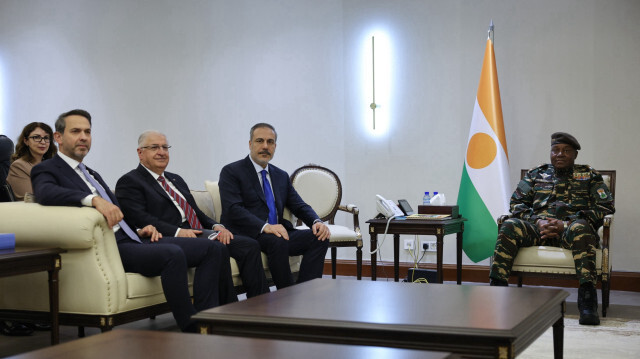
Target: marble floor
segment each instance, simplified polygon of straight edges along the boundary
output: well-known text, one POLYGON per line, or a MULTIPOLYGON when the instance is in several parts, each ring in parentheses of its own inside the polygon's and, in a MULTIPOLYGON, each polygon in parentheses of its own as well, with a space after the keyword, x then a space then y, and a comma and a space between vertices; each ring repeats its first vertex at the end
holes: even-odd
MULTIPOLYGON (((4 358, 49 346, 50 340, 50 333, 47 331, 36 331, 33 335, 24 337, 12 337, 0 335, 0 358, 4 358)), ((640 320, 640 292, 611 291, 610 298, 610 304, 607 317, 640 320)), ((142 320, 119 326, 115 329, 122 328, 148 330, 179 331, 171 314, 165 314, 153 320, 149 319, 142 320)), ((567 315, 578 315, 577 304, 577 288, 562 288, 571 293, 567 299, 567 315)), ((78 339, 77 334, 77 327, 61 326, 60 331, 60 339, 62 343, 78 339)), ((99 334, 100 330, 93 328, 86 328, 85 332, 87 336, 99 334)), ((355 280, 355 277, 339 277, 343 280, 355 280)), ((477 283, 462 283, 466 285, 486 285, 477 283)), ((599 301, 601 301, 601 294, 598 290, 599 301)), ((245 299, 241 295, 240 300, 245 299)), ((450 284, 455 284, 455 282, 450 282, 450 284)))

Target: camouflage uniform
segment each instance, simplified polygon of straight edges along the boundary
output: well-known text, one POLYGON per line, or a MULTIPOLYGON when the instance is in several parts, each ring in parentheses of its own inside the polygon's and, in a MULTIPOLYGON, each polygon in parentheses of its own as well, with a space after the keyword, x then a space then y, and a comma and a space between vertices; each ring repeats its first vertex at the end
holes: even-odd
POLYGON ((580 284, 590 282, 595 285, 596 281, 595 259, 599 241, 597 230, 603 223, 603 219, 606 215, 614 213, 614 201, 600 174, 588 165, 574 165, 566 177, 557 176, 554 167, 550 164, 545 164, 529 171, 520 182, 510 201, 512 217, 504 222, 498 235, 490 277, 498 280, 507 281, 519 247, 525 247, 542 245, 560 247, 572 250, 576 271, 580 284), (553 218, 565 221, 565 229, 560 238, 548 238, 542 240, 536 221, 547 218, 553 218))

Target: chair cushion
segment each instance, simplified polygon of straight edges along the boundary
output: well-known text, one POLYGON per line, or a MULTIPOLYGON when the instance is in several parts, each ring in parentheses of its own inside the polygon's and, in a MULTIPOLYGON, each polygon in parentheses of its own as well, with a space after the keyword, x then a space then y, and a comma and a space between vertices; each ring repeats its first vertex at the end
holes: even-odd
MULTIPOLYGON (((573 257, 571 251, 559 247, 543 246, 530 247, 520 248, 514 262, 512 269, 514 271, 543 273, 566 274, 575 274, 575 267, 573 257)), ((602 271, 602 249, 596 250, 596 270, 599 275, 602 271)))
MULTIPOLYGON (((353 242, 357 241, 357 236, 354 230, 348 228, 344 226, 328 224, 329 229, 331 233, 330 242, 353 242)), ((296 229, 303 230, 310 229, 306 225, 296 226, 296 229)))
POLYGON ((191 190, 191 193, 194 198, 196 203, 198 207, 204 214, 210 218, 215 218, 215 209, 213 199, 208 191, 195 190, 191 190))

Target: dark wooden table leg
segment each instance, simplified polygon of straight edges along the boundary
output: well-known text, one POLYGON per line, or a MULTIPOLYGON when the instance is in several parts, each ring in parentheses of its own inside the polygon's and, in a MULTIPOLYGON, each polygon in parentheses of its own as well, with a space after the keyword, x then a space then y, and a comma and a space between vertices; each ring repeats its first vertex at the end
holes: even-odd
POLYGON ((439 283, 443 283, 443 239, 444 235, 442 234, 440 229, 437 230, 441 233, 436 235, 437 255, 437 282, 439 283))
POLYGON ((50 310, 51 322, 51 344, 54 345, 59 343, 59 295, 58 278, 58 274, 60 267, 60 256, 57 256, 53 258, 54 264, 54 268, 48 271, 49 297, 50 310))
POLYGON ((377 277, 377 256, 378 254, 376 250, 377 248, 377 233, 373 232, 370 231, 371 263, 371 279, 372 281, 376 281, 377 277))
POLYGON ((399 282, 399 251, 400 235, 398 234, 394 234, 394 280, 395 282, 399 282))
POLYGON ((562 310, 563 314, 562 317, 557 320, 553 325, 553 334, 554 356, 555 359, 562 359, 563 357, 564 328, 564 309, 566 304, 564 301, 562 304, 562 310))
POLYGON ((457 254, 456 262, 457 268, 456 266, 457 278, 457 284, 459 285, 461 284, 462 272, 462 262, 463 240, 463 233, 461 228, 461 231, 457 233, 457 246, 456 250, 457 254))

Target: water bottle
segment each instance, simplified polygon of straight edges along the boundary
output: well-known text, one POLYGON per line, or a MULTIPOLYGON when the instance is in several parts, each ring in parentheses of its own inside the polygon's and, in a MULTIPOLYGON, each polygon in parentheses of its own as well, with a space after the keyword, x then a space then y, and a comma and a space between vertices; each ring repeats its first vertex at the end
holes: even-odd
POLYGON ((433 195, 430 199, 430 201, 434 199, 438 194, 439 193, 434 191, 433 194, 433 195))
POLYGON ((429 192, 425 192, 424 196, 423 197, 423 205, 430 205, 431 195, 430 197, 429 192))

